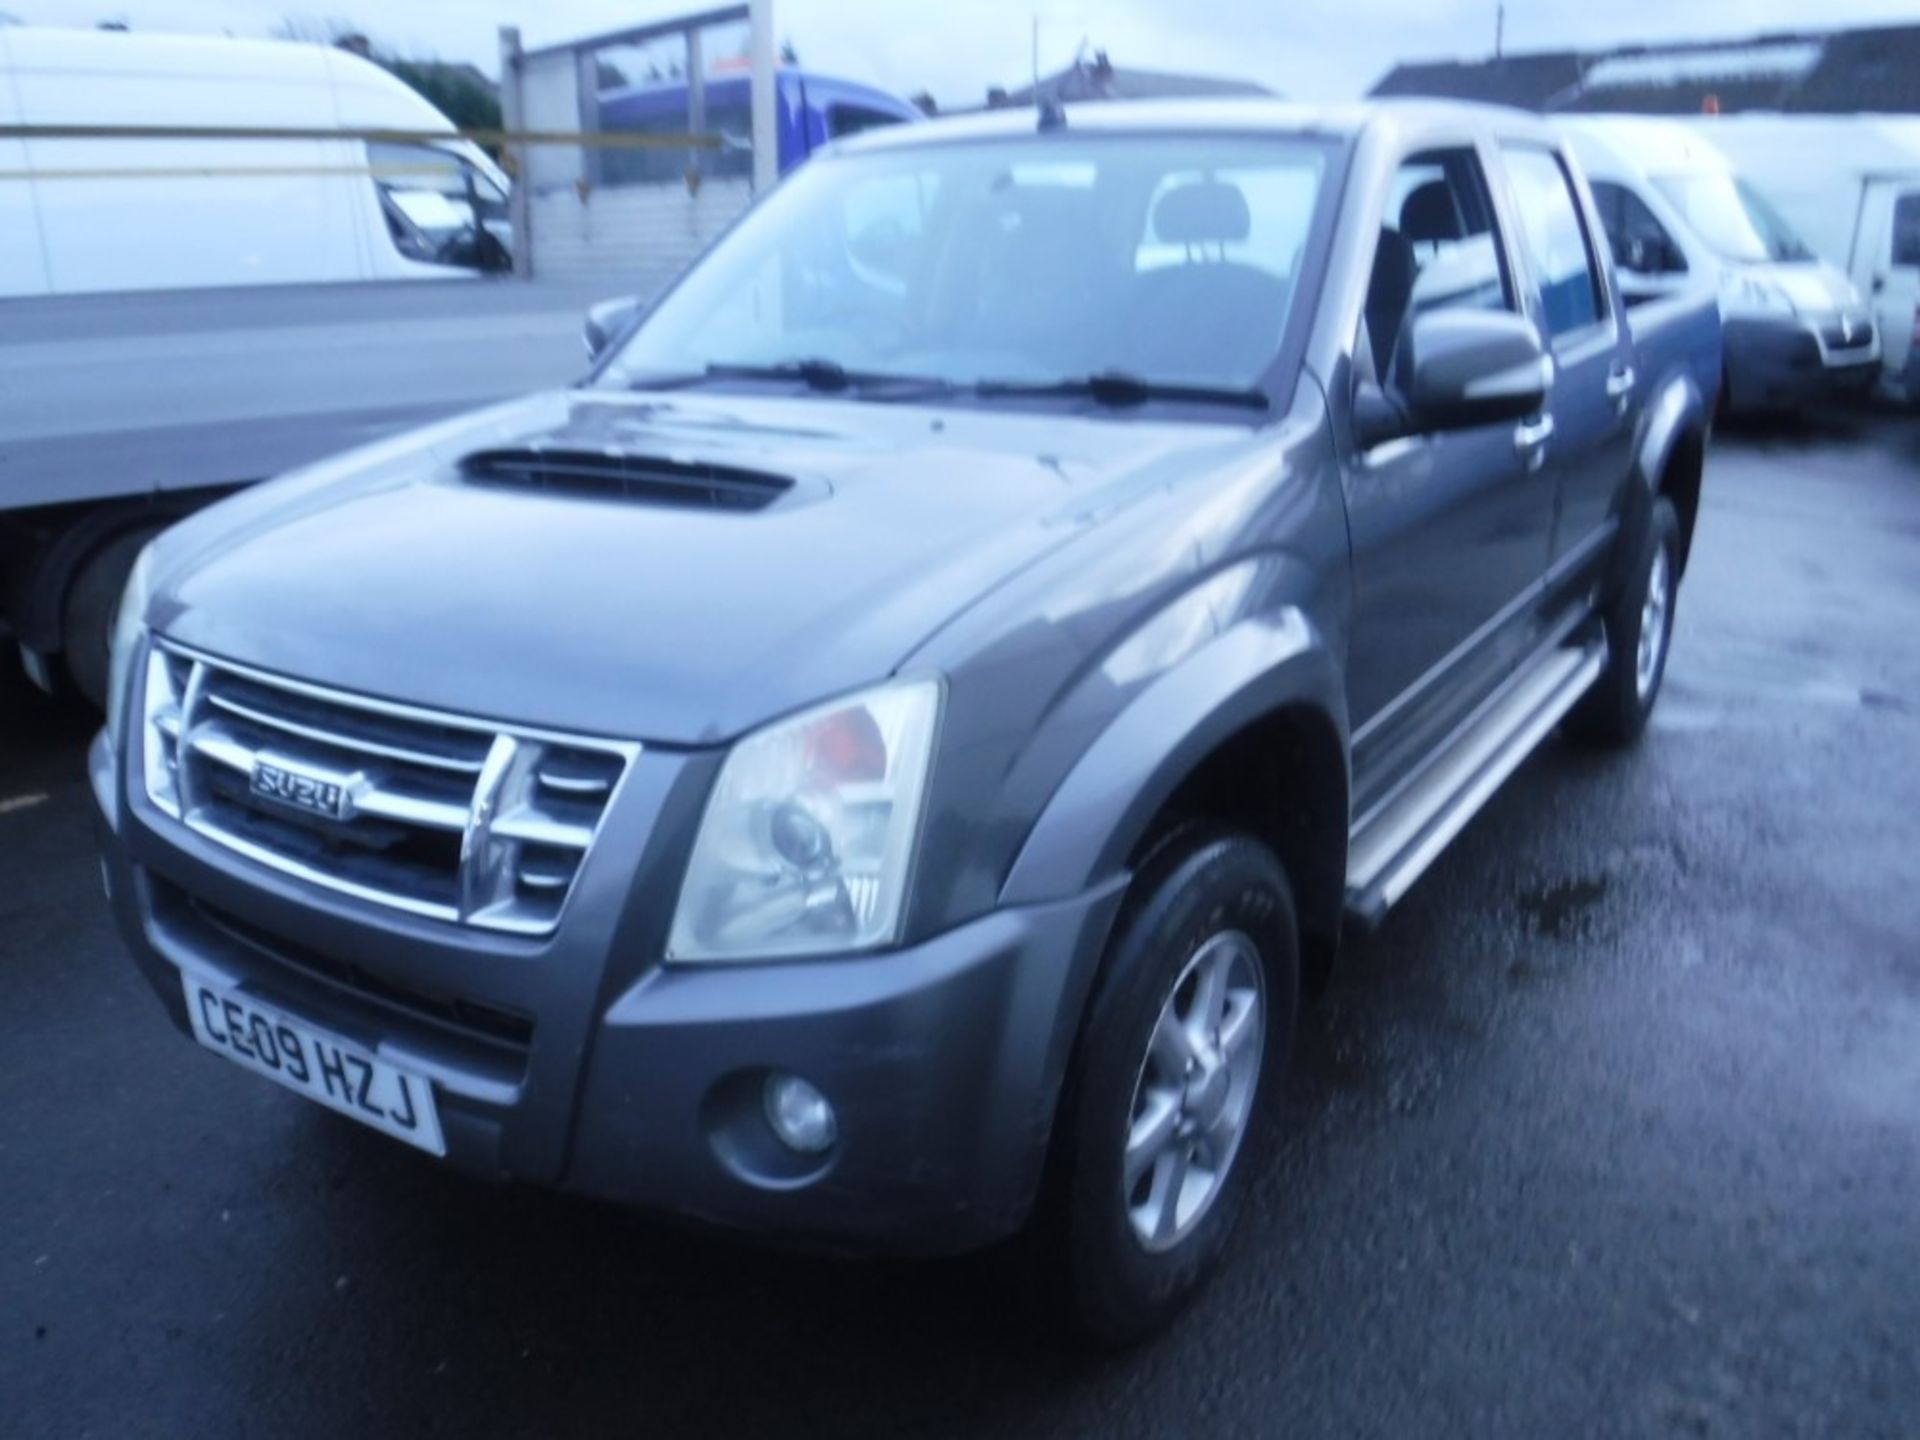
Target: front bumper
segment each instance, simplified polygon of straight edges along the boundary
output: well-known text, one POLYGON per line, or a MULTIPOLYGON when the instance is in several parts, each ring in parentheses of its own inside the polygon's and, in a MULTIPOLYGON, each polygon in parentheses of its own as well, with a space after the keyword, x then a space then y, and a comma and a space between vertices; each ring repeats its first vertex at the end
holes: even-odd
POLYGON ((319 890, 215 847, 128 793, 102 736, 90 758, 108 883, 119 928, 177 1027, 188 1031, 180 970, 195 967, 426 1076, 434 1083, 451 1164, 476 1175, 536 1183, 812 1247, 910 1254, 950 1253, 988 1244, 1020 1227, 1038 1191, 1057 1096, 1085 996, 1125 880, 1056 904, 1000 910, 902 951, 866 957, 692 968, 657 963, 678 850, 652 842, 694 807, 704 783, 683 757, 648 754, 602 836, 557 935, 540 942, 480 934, 319 890), (803 1075, 836 1105, 840 1138, 823 1159, 809 1162, 778 1145, 760 1110, 762 1081, 774 1069, 803 1075))
POLYGON ((1881 376, 1881 348, 1878 334, 1870 325, 1857 334, 1858 344, 1831 345, 1825 333, 1829 323, 1814 319, 1782 316, 1763 318, 1732 318, 1724 322, 1726 403, 1732 413, 1749 413, 1778 408, 1797 408, 1829 399, 1863 395, 1871 391, 1881 376))

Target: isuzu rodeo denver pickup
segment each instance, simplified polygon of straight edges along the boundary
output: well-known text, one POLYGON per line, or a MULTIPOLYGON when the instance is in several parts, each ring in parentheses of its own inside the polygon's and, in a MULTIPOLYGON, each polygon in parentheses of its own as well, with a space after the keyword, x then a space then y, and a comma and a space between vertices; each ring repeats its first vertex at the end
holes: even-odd
POLYGON ((1028 1231, 1055 1265, 1072 1318, 1107 1340, 1140 1336, 1172 1314, 1219 1255, 1268 1135, 1301 1000, 1326 980, 1343 933, 1377 922, 1510 771, 1557 725, 1600 743, 1632 742, 1656 699, 1693 532, 1721 346, 1711 293, 1623 308, 1586 187, 1553 133, 1522 114, 1427 103, 1325 111, 1228 102, 995 115, 862 135, 809 162, 615 338, 578 387, 482 411, 339 457, 228 500, 162 535, 138 561, 116 632, 108 729, 91 754, 115 912, 174 1023, 223 1057, 467 1171, 558 1187, 794 1243, 857 1251, 955 1252, 1028 1231))

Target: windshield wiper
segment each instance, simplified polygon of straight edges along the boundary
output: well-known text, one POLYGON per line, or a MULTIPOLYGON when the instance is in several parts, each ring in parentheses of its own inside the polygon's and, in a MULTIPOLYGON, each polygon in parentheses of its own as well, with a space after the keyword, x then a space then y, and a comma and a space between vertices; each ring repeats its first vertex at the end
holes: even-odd
POLYGON ((1258 388, 1203 385, 1160 381, 1116 371, 1104 371, 1086 376, 1050 382, 983 380, 971 387, 976 394, 989 397, 1087 398, 1107 407, 1132 407, 1156 400, 1230 405, 1263 412, 1271 407, 1269 397, 1258 388))
POLYGON ((955 383, 935 377, 851 369, 837 361, 820 356, 766 363, 714 362, 695 372, 637 378, 627 388, 640 391, 691 388, 714 381, 747 380, 793 381, 821 393, 855 392, 856 399, 895 400, 954 393, 955 383))

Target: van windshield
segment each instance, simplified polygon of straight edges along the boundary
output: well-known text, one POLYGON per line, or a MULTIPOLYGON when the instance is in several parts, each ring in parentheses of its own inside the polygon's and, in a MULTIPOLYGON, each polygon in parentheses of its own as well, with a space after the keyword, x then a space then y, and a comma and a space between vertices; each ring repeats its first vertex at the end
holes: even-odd
POLYGON ((1743 262, 1787 262, 1813 259, 1812 252, 1771 205, 1746 181, 1724 173, 1653 176, 1653 181, 1708 247, 1724 259, 1743 262))
POLYGON ((1331 142, 1285 137, 1031 136, 886 149, 815 159, 783 183, 661 301, 600 378, 602 384, 634 386, 707 370, 799 365, 866 376, 911 377, 951 386, 1047 386, 1118 373, 1152 384, 1248 389, 1259 384, 1279 353, 1306 244, 1325 189, 1331 142))

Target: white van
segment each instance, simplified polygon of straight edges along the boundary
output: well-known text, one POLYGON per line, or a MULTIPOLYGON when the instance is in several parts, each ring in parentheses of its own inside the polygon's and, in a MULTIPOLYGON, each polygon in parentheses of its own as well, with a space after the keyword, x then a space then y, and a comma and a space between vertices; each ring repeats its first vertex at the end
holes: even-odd
POLYGON ((1840 116, 1740 115, 1689 122, 1729 157, 1825 258, 1844 268, 1873 306, 1882 336, 1885 388, 1910 401, 1920 402, 1920 190, 1920 117, 1874 115, 1840 116))
POLYGON ((1678 122, 1640 117, 1555 116, 1586 171, 1614 255, 1625 300, 1639 304, 1699 277, 1711 277, 1720 294, 1725 348, 1723 405, 1730 413, 1796 408, 1823 397, 1869 391, 1881 374, 1881 341, 1871 311, 1846 273, 1814 252, 1719 150, 1678 122))
POLYGON ((445 133, 447 140, 405 145, 327 138, 9 138, 0 134, 0 296, 471 275, 510 266, 505 177, 482 150, 458 138, 446 116, 378 65, 330 47, 284 42, 0 26, 0 127, 174 127, 222 130, 386 130, 445 133))

